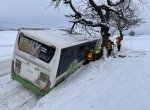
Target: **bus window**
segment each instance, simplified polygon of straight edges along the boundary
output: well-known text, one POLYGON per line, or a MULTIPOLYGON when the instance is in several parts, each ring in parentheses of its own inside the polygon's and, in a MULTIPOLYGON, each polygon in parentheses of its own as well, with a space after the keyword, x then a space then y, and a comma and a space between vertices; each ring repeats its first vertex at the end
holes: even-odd
POLYGON ((76 57, 75 54, 76 52, 74 51, 76 51, 74 47, 70 47, 68 48, 62 49, 60 57, 60 60, 58 69, 56 77, 60 76, 62 74, 67 71, 70 65, 75 58, 76 57))
POLYGON ((81 45, 78 49, 77 54, 78 58, 82 59, 82 60, 86 58, 87 51, 86 50, 86 45, 82 46, 81 45))
POLYGON ((74 54, 74 50, 72 50, 68 48, 69 49, 63 49, 61 53, 61 56, 68 58, 72 57, 74 54))
POLYGON ((93 42, 89 44, 88 47, 88 48, 93 50, 95 47, 97 42, 93 42))
POLYGON ((25 36, 21 35, 20 35, 19 39, 19 43, 18 44, 19 50, 20 50, 30 55, 42 60, 43 61, 47 63, 49 63, 53 57, 55 52, 55 47, 51 47, 36 41, 25 36))

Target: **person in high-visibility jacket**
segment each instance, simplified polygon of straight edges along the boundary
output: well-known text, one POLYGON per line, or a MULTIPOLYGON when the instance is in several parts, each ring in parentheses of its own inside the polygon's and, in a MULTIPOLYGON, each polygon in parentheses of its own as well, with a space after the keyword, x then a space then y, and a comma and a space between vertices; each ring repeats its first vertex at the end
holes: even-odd
POLYGON ((88 61, 92 61, 94 57, 94 53, 93 50, 89 50, 87 53, 87 59, 88 61))
POLYGON ((122 38, 119 36, 116 38, 117 48, 119 52, 121 48, 121 46, 122 38))
POLYGON ((113 48, 114 43, 109 39, 108 40, 108 58, 110 56, 113 48))
POLYGON ((84 63, 84 64, 88 64, 90 62, 94 60, 94 51, 92 50, 95 50, 89 47, 87 48, 85 48, 86 54, 86 59, 84 63))

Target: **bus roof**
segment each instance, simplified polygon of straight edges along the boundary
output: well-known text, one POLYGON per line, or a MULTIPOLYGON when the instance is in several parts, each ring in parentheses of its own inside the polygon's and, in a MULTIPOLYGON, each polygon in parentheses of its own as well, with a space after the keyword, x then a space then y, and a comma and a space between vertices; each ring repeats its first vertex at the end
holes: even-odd
POLYGON ((47 44, 56 46, 57 47, 59 46, 61 48, 69 47, 70 46, 77 45, 82 43, 91 41, 99 39, 98 37, 90 38, 92 37, 85 36, 81 34, 77 33, 71 34, 68 33, 66 29, 38 29, 34 28, 36 29, 26 28, 22 28, 20 29, 19 30, 19 34, 20 32, 22 33, 26 36, 34 39, 38 41, 40 41, 47 44))

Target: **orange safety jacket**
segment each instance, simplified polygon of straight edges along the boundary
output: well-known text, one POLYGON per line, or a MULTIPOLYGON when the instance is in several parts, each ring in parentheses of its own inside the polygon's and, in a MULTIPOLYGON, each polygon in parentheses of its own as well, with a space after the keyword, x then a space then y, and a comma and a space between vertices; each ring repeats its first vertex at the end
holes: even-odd
POLYGON ((122 38, 120 37, 116 38, 117 41, 115 42, 119 45, 121 45, 122 38))
POLYGON ((108 49, 112 49, 113 42, 112 41, 108 41, 108 49))
POLYGON ((89 60, 93 60, 93 56, 94 58, 93 53, 92 50, 91 52, 90 50, 87 54, 87 59, 89 60))

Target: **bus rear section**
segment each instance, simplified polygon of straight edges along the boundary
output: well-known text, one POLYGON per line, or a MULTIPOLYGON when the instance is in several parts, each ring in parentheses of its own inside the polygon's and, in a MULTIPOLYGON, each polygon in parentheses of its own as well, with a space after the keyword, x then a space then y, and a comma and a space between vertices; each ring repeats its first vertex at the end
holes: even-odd
POLYGON ((40 42, 40 41, 33 39, 23 33, 19 33, 17 38, 14 50, 12 65, 11 74, 11 78, 21 83, 29 89, 39 95, 42 96, 49 92, 50 88, 54 85, 52 84, 54 79, 51 77, 51 73, 54 72, 55 72, 55 70, 51 68, 53 64, 55 57, 56 47, 54 46, 50 46, 40 42))

